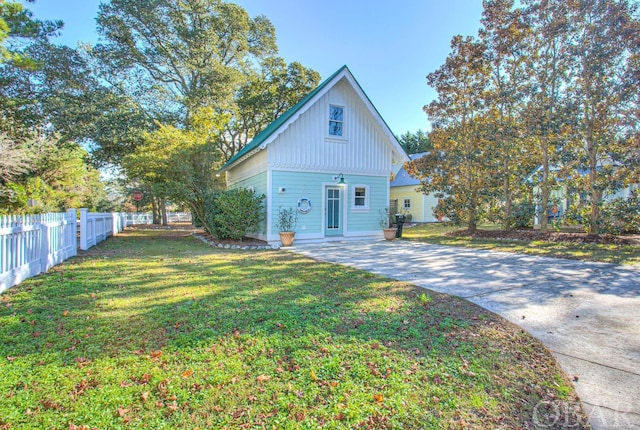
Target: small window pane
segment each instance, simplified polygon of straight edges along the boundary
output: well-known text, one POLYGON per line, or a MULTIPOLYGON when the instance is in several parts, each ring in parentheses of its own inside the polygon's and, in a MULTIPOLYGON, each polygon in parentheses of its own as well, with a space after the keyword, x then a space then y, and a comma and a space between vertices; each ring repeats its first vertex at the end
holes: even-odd
POLYGON ((329 134, 331 135, 338 136, 342 136, 342 122, 330 121, 329 126, 329 134))
POLYGON ((343 121, 343 109, 342 107, 334 106, 330 106, 330 120, 343 121))
POLYGON ((366 189, 364 188, 355 188, 355 196, 354 205, 356 206, 360 206, 364 207, 366 202, 366 189))
POLYGON ((411 200, 409 199, 404 199, 403 206, 404 209, 410 209, 411 207, 411 200))

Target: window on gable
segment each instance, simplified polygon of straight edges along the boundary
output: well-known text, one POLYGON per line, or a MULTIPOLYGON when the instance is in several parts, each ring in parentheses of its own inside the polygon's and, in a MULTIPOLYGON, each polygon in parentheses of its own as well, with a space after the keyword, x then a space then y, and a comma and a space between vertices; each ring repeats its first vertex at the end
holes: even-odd
POLYGON ((329 110, 329 135, 334 136, 343 136, 343 124, 344 120, 343 111, 343 107, 332 105, 330 105, 329 110))
POLYGON ((406 210, 411 209, 411 199, 407 199, 409 198, 403 200, 403 208, 406 210))

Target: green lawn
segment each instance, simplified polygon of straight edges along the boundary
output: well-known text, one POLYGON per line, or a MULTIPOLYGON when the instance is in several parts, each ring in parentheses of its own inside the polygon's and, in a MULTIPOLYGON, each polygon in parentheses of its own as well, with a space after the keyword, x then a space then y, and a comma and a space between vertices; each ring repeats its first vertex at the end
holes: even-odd
MULTIPOLYGON (((55 428, 59 429, 120 428, 498 428, 533 427, 537 418, 543 425, 558 410, 566 414, 565 405, 577 406, 575 392, 546 349, 519 328, 467 302, 353 269, 317 262, 290 253, 275 251, 254 252, 214 249, 177 231, 129 231, 98 246, 93 250, 0 295, 0 428, 55 428)), ((583 423, 584 415, 577 407, 568 419, 583 423)))
MULTIPOLYGON (((403 238, 413 240, 448 246, 458 246, 471 248, 522 253, 553 257, 566 258, 629 265, 640 264, 640 246, 630 246, 595 244, 582 244, 562 242, 507 240, 499 240, 484 238, 479 238, 448 236, 447 233, 461 228, 441 223, 431 223, 403 229, 403 238)), ((494 225, 482 225, 477 228, 495 230, 500 228, 494 225)))

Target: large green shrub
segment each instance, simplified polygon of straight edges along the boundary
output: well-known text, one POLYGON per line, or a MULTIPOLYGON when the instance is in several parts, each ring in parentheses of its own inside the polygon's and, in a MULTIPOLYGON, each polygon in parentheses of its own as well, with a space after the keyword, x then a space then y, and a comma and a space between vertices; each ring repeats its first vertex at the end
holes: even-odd
POLYGON ((254 191, 239 188, 220 192, 216 192, 206 197, 205 205, 206 209, 205 225, 207 230, 213 235, 220 239, 240 240, 249 233, 255 231, 265 216, 263 205, 264 195, 257 195, 254 191))
MULTIPOLYGON (((618 234, 635 234, 640 233, 640 196, 636 191, 628 198, 619 198, 606 202, 600 202, 600 215, 597 221, 598 229, 600 233, 618 234)), ((582 225, 587 232, 588 228, 587 223, 590 213, 590 208, 589 204, 584 202, 581 204, 577 203, 570 206, 566 213, 561 220, 564 224, 582 225)))
POLYGON ((635 234, 640 233, 640 195, 635 191, 628 199, 620 198, 615 199, 603 205, 601 212, 601 219, 600 229, 602 233, 622 234, 626 233, 635 234))
POLYGON ((511 212, 509 220, 509 224, 510 228, 517 229, 532 228, 535 214, 535 206, 532 202, 526 201, 513 202, 514 203, 511 209, 511 212))

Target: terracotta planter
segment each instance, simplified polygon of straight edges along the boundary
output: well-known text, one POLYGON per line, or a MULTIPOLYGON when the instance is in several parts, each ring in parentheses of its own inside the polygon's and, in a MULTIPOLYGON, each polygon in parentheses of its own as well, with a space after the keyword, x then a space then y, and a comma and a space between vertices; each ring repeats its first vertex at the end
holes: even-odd
POLYGON ((294 241, 295 232, 279 232, 280 238, 281 243, 283 247, 291 247, 294 241))
POLYGON ((385 240, 392 240, 395 238, 397 230, 396 228, 384 228, 383 231, 385 240))

